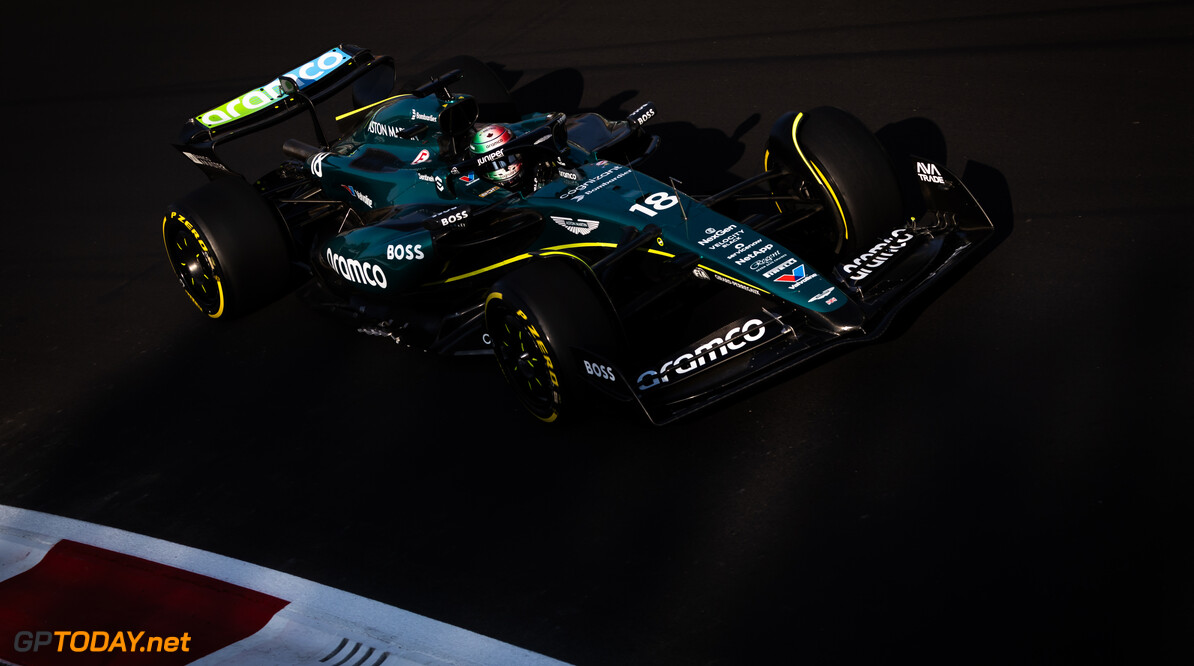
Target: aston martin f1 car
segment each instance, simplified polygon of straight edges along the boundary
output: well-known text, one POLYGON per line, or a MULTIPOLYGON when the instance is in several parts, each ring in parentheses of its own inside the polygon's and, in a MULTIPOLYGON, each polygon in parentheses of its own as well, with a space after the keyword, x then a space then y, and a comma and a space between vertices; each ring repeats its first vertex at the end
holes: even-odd
POLYGON ((526 113, 516 108, 499 76, 477 59, 459 57, 421 79, 398 85, 392 58, 342 43, 264 85, 187 120, 175 146, 209 176, 209 182, 167 207, 161 231, 169 259, 188 297, 213 320, 244 315, 295 289, 315 306, 346 316, 360 330, 447 355, 491 354, 520 402, 542 422, 582 414, 600 405, 622 405, 659 425, 685 416, 842 345, 880 336, 896 311, 959 264, 993 233, 993 224, 961 180, 939 162, 889 154, 862 122, 838 108, 824 107, 783 114, 769 129, 760 172, 720 192, 688 195, 668 176, 652 177, 644 164, 660 143, 647 127, 656 110, 650 102, 615 120, 596 113, 526 113), (276 167, 251 182, 226 164, 219 149, 228 142, 305 114, 299 122, 314 138, 284 140, 276 167), (338 139, 327 140, 317 106, 348 97, 335 121, 338 139))

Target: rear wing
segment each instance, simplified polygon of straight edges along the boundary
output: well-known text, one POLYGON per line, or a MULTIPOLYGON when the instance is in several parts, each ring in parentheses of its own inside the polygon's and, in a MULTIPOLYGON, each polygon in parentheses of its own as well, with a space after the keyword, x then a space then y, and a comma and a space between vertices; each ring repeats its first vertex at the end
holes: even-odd
POLYGON ((394 79, 393 60, 390 56, 374 56, 369 50, 349 44, 341 44, 263 85, 187 120, 174 146, 212 179, 235 173, 217 155, 215 146, 268 128, 309 110, 306 99, 315 104, 325 101, 351 84, 359 81, 357 90, 367 90, 369 97, 383 98, 392 88, 394 79), (300 94, 287 95, 283 90, 282 77, 294 80, 300 94))

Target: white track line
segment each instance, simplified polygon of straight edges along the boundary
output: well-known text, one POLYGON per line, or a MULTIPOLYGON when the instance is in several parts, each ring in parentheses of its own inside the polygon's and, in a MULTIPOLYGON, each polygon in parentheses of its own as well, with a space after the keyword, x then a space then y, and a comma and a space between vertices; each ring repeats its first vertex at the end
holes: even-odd
POLYGON ((466 630, 314 582, 216 554, 112 528, 38 512, 0 505, 0 581, 31 569, 58 540, 66 539, 182 569, 283 599, 290 602, 259 632, 193 663, 206 664, 306 663, 332 665, 432 665, 555 666, 565 663, 466 630))

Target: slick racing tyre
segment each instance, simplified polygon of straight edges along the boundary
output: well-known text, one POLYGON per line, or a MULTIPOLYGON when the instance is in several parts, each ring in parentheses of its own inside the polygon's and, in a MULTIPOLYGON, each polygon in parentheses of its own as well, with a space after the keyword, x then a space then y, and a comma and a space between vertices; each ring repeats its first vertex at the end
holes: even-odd
POLYGON ((274 210, 249 184, 239 177, 226 177, 208 183, 167 207, 162 224, 162 235, 170 263, 188 296, 203 313, 214 319, 228 318, 248 313, 283 294, 290 280, 290 263, 288 247, 274 210))
POLYGON ((602 388, 610 395, 616 395, 618 384, 615 367, 622 353, 621 333, 611 307, 584 274, 589 268, 577 260, 551 257, 533 260, 494 283, 485 301, 485 324, 499 367, 521 403, 540 421, 554 422, 563 414, 570 420, 582 420, 602 398, 602 388))
MULTIPOLYGON (((773 125, 768 141, 764 167, 771 170, 781 165, 793 173, 792 177, 780 181, 776 194, 787 194, 819 200, 828 213, 822 225, 811 229, 813 238, 806 239, 828 251, 836 259, 854 256, 872 246, 875 240, 901 223, 904 207, 896 175, 880 142, 858 119, 846 112, 833 107, 819 107, 803 113, 787 113, 773 125)), ((783 211, 785 203, 781 200, 778 204, 783 211)))

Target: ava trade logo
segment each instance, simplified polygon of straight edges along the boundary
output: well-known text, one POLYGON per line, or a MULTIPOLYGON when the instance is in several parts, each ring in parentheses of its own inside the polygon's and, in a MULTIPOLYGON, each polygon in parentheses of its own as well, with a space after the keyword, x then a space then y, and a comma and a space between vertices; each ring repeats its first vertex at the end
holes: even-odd
MULTIPOLYGON (((211 129, 251 114, 269 105, 285 96, 281 89, 280 76, 268 84, 247 93, 196 117, 201 124, 211 129)), ((333 71, 350 58, 346 53, 337 48, 333 48, 315 59, 282 75, 296 81, 300 90, 333 71)))

